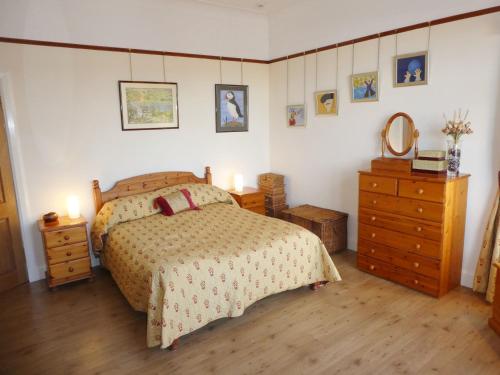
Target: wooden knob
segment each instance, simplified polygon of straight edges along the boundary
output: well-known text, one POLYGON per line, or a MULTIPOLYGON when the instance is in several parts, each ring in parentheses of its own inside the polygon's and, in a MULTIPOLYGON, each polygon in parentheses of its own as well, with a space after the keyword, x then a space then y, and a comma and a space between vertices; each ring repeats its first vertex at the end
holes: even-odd
POLYGON ((375 238, 376 237, 376 233, 371 233, 371 238, 375 238))
POLYGON ((70 239, 70 236, 66 235, 64 236, 64 240, 66 240, 66 241, 70 239))
POLYGON ((417 211, 420 213, 424 212, 423 211, 423 208, 419 207, 418 209, 417 207, 417 211))
POLYGON ((67 251, 66 254, 66 256, 71 256, 72 254, 72 252, 71 251, 67 251))
POLYGON ((372 188, 375 188, 379 185, 375 182, 374 182, 371 184, 372 188))
POLYGON ((414 264, 413 264, 415 268, 419 268, 419 263, 418 262, 414 262, 414 264))
POLYGON ((375 266, 374 265, 370 265, 369 268, 370 270, 374 270, 375 268, 375 266))
POLYGON ((421 245, 419 244, 417 244, 415 245, 416 249, 420 249, 421 247, 421 245))
POLYGON ((375 249, 373 248, 371 248, 370 251, 373 255, 375 253, 375 249))
POLYGON ((371 221, 375 221, 376 219, 375 215, 374 217, 373 215, 371 218, 371 221))
POLYGON ((420 284, 418 283, 420 282, 416 279, 412 282, 416 285, 420 284))
POLYGON ((68 269, 69 272, 73 272, 74 270, 74 268, 70 266, 68 269))
POLYGON ((425 192, 424 191, 422 188, 419 188, 417 191, 418 194, 421 195, 425 192))
POLYGON ((416 231, 419 232, 423 231, 422 230, 422 227, 418 226, 417 228, 416 226, 416 231))
POLYGON ((374 205, 378 203, 376 202, 378 201, 374 200, 372 202, 374 205))

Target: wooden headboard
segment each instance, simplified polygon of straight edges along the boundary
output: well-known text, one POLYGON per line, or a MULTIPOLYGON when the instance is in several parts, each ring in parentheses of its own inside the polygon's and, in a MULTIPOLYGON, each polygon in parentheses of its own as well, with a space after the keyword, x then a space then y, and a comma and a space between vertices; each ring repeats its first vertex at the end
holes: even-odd
POLYGON ((109 191, 101 191, 98 180, 93 180, 93 190, 96 212, 97 214, 105 203, 114 199, 147 192, 170 186, 186 183, 201 183, 212 184, 212 177, 210 167, 205 167, 205 174, 203 178, 198 178, 191 172, 163 172, 153 173, 132 177, 118 181, 109 191))

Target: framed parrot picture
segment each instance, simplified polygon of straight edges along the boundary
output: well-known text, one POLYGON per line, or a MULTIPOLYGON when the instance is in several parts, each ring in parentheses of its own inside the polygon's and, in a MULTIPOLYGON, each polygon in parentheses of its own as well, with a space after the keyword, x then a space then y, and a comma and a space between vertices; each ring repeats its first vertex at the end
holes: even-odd
POLYGON ((248 86, 244 85, 238 85, 216 84, 215 87, 216 111, 216 132, 241 132, 248 131, 248 86))

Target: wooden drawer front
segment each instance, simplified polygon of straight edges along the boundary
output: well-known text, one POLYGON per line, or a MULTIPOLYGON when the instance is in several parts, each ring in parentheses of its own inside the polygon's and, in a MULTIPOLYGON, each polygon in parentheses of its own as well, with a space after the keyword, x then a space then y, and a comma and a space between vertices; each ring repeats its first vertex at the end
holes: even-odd
POLYGON ((382 177, 366 175, 360 175, 359 186, 360 190, 378 193, 393 195, 397 195, 397 179, 393 178, 382 177))
POLYGON ((419 219, 428 220, 441 223, 443 220, 443 216, 444 210, 442 204, 425 201, 415 200, 416 199, 399 198, 399 204, 397 208, 398 213, 419 219))
POLYGON ((47 255, 49 264, 54 264, 81 258, 88 256, 88 247, 86 242, 76 244, 47 249, 47 255))
POLYGON ((364 207, 372 209, 388 211, 393 212, 397 212, 398 198, 387 195, 366 192, 360 191, 359 199, 359 203, 360 207, 364 207))
POLYGON ((264 206, 264 197, 263 193, 254 193, 256 194, 251 194, 245 195, 241 197, 240 206, 243 208, 247 208, 259 206, 264 206))
POLYGON ((63 230, 57 231, 44 232, 46 244, 47 248, 55 247, 72 244, 80 242, 86 242, 87 240, 85 227, 77 227, 63 230))
POLYGON ((435 296, 439 296, 439 282, 438 280, 426 277, 398 267, 394 267, 392 277, 393 281, 400 283, 409 287, 423 292, 435 296))
POLYGON ((383 278, 390 279, 393 272, 392 267, 388 264, 379 260, 366 256, 358 254, 357 258, 357 262, 358 268, 362 270, 383 278))
POLYGON ((403 179, 399 181, 399 196, 418 199, 435 202, 444 202, 445 192, 445 184, 428 182, 405 180, 403 179))
POLYGON ((415 273, 429 277, 438 280, 440 277, 440 261, 435 259, 429 258, 424 257, 409 253, 397 250, 392 252, 392 264, 401 268, 412 271, 415 273))
POLYGON ((437 242, 385 229, 360 223, 359 228, 359 236, 360 238, 398 249, 411 252, 420 255, 436 258, 441 258, 441 246, 439 242, 437 242))
POLYGON ((256 207, 252 207, 248 208, 248 210, 259 214, 265 215, 265 207, 263 206, 254 206, 256 207))
POLYGON ((80 259, 56 264, 50 266, 50 274, 52 278, 57 279, 65 278, 69 277, 73 277, 86 274, 91 272, 90 265, 90 257, 80 259))
POLYGON ((429 239, 436 241, 440 241, 442 237, 441 230, 441 225, 437 223, 419 221, 391 214, 364 208, 361 208, 359 212, 359 221, 362 223, 397 231, 429 239))
POLYGON ((391 263, 392 258, 391 255, 391 250, 387 247, 383 245, 363 239, 359 239, 358 244, 358 254, 367 256, 381 260, 387 263, 391 263))

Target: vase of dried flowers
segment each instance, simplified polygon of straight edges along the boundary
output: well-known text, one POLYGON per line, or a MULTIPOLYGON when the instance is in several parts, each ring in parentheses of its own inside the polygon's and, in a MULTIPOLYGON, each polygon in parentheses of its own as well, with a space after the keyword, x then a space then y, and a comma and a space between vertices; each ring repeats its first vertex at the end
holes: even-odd
POLYGON ((458 117, 456 110, 453 116, 453 120, 448 120, 445 115, 445 126, 441 131, 450 138, 447 139, 447 151, 448 171, 448 175, 453 176, 458 176, 459 172, 461 155, 461 146, 462 136, 465 135, 472 134, 473 132, 470 126, 471 125, 470 121, 467 121, 468 111, 467 111, 462 119, 462 110, 458 110, 458 117))

